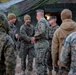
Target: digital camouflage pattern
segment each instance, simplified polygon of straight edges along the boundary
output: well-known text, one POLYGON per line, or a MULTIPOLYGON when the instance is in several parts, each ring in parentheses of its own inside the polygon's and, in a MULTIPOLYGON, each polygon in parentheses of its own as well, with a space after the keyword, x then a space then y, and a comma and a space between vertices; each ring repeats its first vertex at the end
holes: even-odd
POLYGON ((34 46, 31 42, 30 38, 34 36, 35 31, 34 26, 30 24, 29 26, 28 26, 24 24, 24 25, 21 26, 20 30, 21 44, 21 50, 20 54, 21 60, 21 66, 23 71, 25 71, 26 67, 26 58, 28 54, 28 63, 27 67, 28 71, 32 71, 33 69, 32 64, 33 66, 33 58, 35 57, 35 53, 34 46))
POLYGON ((34 46, 35 47, 36 59, 36 71, 37 75, 47 75, 47 60, 49 45, 49 43, 47 39, 48 39, 48 33, 49 25, 45 18, 41 18, 38 22, 36 26, 35 35, 34 34, 36 41, 36 42, 34 46))
POLYGON ((17 31, 17 27, 13 24, 11 24, 9 23, 10 28, 9 33, 9 34, 13 40, 14 42, 15 44, 16 42, 15 35, 17 31))
POLYGON ((0 75, 4 75, 5 72, 5 75, 15 75, 15 71, 16 59, 14 52, 14 44, 12 40, 8 35, 1 32, 0 33, 0 75))
POLYGON ((52 40, 53 36, 56 29, 60 27, 57 25, 55 26, 48 26, 50 27, 49 30, 49 39, 48 37, 50 46, 50 50, 51 52, 51 48, 52 40))
POLYGON ((8 22, 6 16, 2 13, 0 11, 0 28, 2 32, 4 32, 8 33, 8 32, 10 28, 8 24, 8 22))
POLYGON ((9 35, 6 34, 6 31, 7 33, 9 29, 9 25, 5 15, 2 13, 0 13, 0 17, 3 17, 1 18, 0 19, 0 75, 15 75, 15 71, 16 59, 14 52, 14 43, 9 35), (2 20, 2 18, 3 18, 3 19, 2 20))
POLYGON ((51 50, 52 40, 54 33, 57 28, 59 28, 59 26, 57 25, 53 26, 49 26, 49 36, 48 40, 50 45, 48 57, 47 64, 48 64, 48 68, 51 72, 53 68, 52 61, 51 50))
POLYGON ((76 32, 73 32, 73 33, 69 35, 66 39, 63 47, 61 52, 60 57, 61 69, 64 68, 64 71, 67 71, 65 70, 69 71, 68 75, 76 75, 76 32))

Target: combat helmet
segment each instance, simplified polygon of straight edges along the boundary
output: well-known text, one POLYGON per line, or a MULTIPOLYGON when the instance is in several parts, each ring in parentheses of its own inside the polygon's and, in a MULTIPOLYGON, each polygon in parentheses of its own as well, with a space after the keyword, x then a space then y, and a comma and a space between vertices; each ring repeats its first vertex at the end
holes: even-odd
POLYGON ((5 31, 8 32, 9 30, 9 25, 6 15, 4 13, 0 12, 0 31, 2 28, 4 32, 5 31))

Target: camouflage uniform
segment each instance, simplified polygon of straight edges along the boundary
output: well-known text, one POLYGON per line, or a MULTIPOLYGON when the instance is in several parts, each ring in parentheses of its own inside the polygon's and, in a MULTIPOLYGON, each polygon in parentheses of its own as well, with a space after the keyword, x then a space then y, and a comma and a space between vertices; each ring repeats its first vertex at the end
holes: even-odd
POLYGON ((20 28, 23 23, 20 18, 16 18, 16 22, 13 24, 17 27, 17 31, 15 32, 19 35, 19 39, 18 37, 16 44, 17 42, 16 46, 16 50, 17 49, 19 53, 20 49, 20 44, 21 46, 20 37, 20 28))
POLYGON ((11 24, 9 23, 10 28, 9 33, 9 34, 13 40, 15 43, 16 41, 15 36, 17 29, 17 27, 13 24, 11 24))
POLYGON ((73 32, 73 33, 69 35, 66 39, 63 47, 61 52, 60 57, 61 69, 64 69, 64 71, 68 70, 69 71, 68 75, 76 75, 76 32, 73 32))
POLYGON ((14 52, 14 43, 11 38, 7 33, 6 35, 6 31, 9 32, 6 30, 9 30, 9 27, 8 22, 5 15, 1 13, 0 14, 0 75, 15 75, 15 71, 16 59, 14 52))
POLYGON ((34 26, 30 24, 29 26, 28 26, 24 24, 25 25, 22 25, 20 29, 21 43, 21 50, 20 54, 21 58, 21 66, 23 71, 25 71, 26 67, 26 57, 28 54, 28 63, 27 67, 28 71, 32 71, 34 69, 32 67, 33 63, 33 59, 35 55, 34 45, 32 44, 30 38, 34 36, 34 31, 35 33, 34 26))
POLYGON ((36 42, 34 46, 35 47, 36 59, 36 71, 37 75, 47 75, 47 60, 49 45, 49 43, 47 39, 48 39, 48 31, 49 25, 45 18, 41 18, 38 22, 36 26, 35 35, 36 42))
POLYGON ((15 25, 13 24, 11 24, 9 23, 10 28, 9 33, 10 36, 14 42, 15 52, 16 56, 18 53, 18 47, 17 49, 18 45, 17 47, 18 43, 17 45, 17 38, 16 40, 15 36, 17 29, 15 25))
POLYGON ((48 67, 48 68, 51 72, 53 68, 52 64, 51 51, 51 47, 53 35, 56 29, 60 27, 57 25, 55 26, 50 26, 49 31, 49 39, 48 37, 50 46, 49 50, 48 59, 47 61, 48 67))

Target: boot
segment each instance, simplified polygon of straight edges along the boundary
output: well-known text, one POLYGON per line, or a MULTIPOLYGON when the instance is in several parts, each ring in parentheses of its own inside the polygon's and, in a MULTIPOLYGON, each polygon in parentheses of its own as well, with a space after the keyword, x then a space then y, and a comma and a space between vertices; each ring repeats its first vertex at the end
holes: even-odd
POLYGON ((52 71, 49 71, 49 75, 52 75, 52 71))
POLYGON ((61 74, 64 75, 68 75, 68 72, 65 71, 61 74))
POLYGON ((56 71, 56 75, 59 75, 58 71, 57 73, 56 71))
POLYGON ((32 72, 34 71, 27 71, 27 75, 32 75, 32 72))

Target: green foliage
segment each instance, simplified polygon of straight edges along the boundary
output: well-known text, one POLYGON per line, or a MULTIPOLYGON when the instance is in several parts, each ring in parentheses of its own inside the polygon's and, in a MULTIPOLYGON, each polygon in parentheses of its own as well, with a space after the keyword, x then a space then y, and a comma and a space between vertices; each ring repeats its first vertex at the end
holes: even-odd
POLYGON ((21 12, 16 5, 14 5, 10 8, 9 12, 14 13, 17 17, 21 12))

